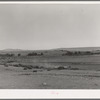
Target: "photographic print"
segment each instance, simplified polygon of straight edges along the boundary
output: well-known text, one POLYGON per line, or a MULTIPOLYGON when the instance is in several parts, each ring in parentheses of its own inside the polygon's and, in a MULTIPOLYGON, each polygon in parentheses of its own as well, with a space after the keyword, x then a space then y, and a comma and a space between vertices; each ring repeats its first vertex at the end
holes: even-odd
POLYGON ((29 4, 17 4, 0 4, 0 89, 100 89, 100 4, 48 4, 33 4, 35 3, 29 4))

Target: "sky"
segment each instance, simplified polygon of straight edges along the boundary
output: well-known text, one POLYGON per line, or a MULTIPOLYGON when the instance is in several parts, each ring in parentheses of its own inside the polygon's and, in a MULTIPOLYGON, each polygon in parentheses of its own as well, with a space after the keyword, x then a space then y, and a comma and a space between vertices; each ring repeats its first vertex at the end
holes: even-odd
POLYGON ((44 4, 46 5, 40 4, 0 4, 0 49, 9 49, 7 48, 14 49, 20 49, 35 50, 44 49, 63 48, 82 47, 94 47, 99 46, 100 48, 100 5, 98 4, 44 4))

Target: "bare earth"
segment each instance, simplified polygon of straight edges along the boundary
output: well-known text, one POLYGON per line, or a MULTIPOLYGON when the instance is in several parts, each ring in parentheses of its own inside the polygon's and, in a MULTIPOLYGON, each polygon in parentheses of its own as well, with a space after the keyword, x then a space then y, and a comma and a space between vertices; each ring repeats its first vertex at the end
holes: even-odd
POLYGON ((95 71, 79 70, 52 70, 50 71, 44 70, 36 72, 31 72, 33 71, 29 69, 27 70, 23 70, 23 69, 21 66, 20 68, 11 66, 7 67, 5 67, 2 65, 0 65, 0 88, 3 89, 100 89, 100 71, 95 71))

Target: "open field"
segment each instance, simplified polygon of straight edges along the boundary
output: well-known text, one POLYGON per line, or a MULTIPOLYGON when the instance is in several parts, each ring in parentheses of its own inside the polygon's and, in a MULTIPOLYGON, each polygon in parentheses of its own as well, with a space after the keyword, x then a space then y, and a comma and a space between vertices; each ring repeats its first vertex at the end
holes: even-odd
POLYGON ((62 56, 58 55, 52 56, 54 55, 33 56, 28 56, 22 55, 24 56, 15 56, 11 57, 3 56, 0 57, 0 88, 3 89, 100 89, 100 55, 89 55, 71 56, 62 56))
POLYGON ((25 70, 25 71, 21 68, 9 66, 9 67, 0 66, 0 88, 3 89, 100 89, 100 71, 89 71, 79 70, 81 71, 73 70, 54 70, 50 71, 44 70, 36 72, 32 72, 32 70, 25 70))

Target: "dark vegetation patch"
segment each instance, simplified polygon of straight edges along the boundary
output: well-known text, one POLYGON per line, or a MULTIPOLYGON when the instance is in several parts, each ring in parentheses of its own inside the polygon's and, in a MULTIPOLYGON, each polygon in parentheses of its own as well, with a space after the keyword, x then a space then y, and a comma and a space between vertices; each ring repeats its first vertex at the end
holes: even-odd
POLYGON ((71 56, 75 56, 88 55, 95 55, 100 54, 100 50, 99 52, 97 51, 66 51, 66 52, 61 55, 63 56, 67 56, 65 55, 71 56))
MULTIPOLYGON (((60 66, 52 67, 48 67, 36 65, 31 65, 19 64, 7 63, 2 64, 6 67, 11 66, 18 67, 22 67, 24 71, 25 70, 31 69, 30 70, 34 69, 33 72, 40 71, 41 70, 45 70, 49 71, 54 70, 79 70, 79 68, 73 68, 70 66, 60 66)), ((12 61, 11 60, 11 62, 12 62, 12 61)))
POLYGON ((45 55, 41 52, 42 53, 31 52, 33 53, 28 53, 27 56, 42 56, 45 55))
POLYGON ((91 55, 100 54, 100 51, 73 51, 69 51, 65 50, 62 52, 61 50, 60 53, 61 54, 59 57, 59 52, 58 50, 56 54, 57 54, 57 56, 53 56, 53 50, 51 55, 49 51, 48 52, 47 51, 48 55, 49 56, 45 56, 46 54, 47 53, 40 51, 42 52, 29 52, 31 53, 27 52, 24 56, 20 53, 18 51, 16 55, 12 53, 0 54, 0 65, 4 65, 6 67, 10 66, 19 67, 23 67, 23 70, 32 69, 41 69, 49 71, 54 70, 85 70, 83 69, 90 70, 100 70, 99 66, 100 64, 100 56, 96 55, 98 56, 89 56, 91 55), (58 63, 56 68, 52 68, 52 64, 50 68, 50 64, 48 69, 47 67, 48 67, 48 63, 47 66, 44 65, 44 64, 39 65, 41 64, 35 64, 34 66, 34 62, 36 61, 36 63, 47 63, 53 62, 54 64, 54 62, 58 63), (68 63, 69 61, 69 64, 62 64, 63 63, 68 63), (83 56, 83 55, 87 55, 88 56, 83 56), (68 65, 68 68, 67 66, 66 66, 64 65, 68 65), (70 65, 72 66, 69 67, 69 66, 70 65), (88 64, 90 65, 87 65, 88 64), (80 68, 77 68, 78 67, 80 68))
POLYGON ((33 72, 37 72, 37 70, 33 70, 33 72))
POLYGON ((27 70, 27 68, 23 68, 23 70, 27 70))
POLYGON ((13 63, 15 61, 7 61, 7 63, 13 63))
POLYGON ((60 70, 67 69, 63 66, 60 66, 56 69, 60 70))
POLYGON ((71 68, 71 70, 79 70, 79 68, 71 68))

